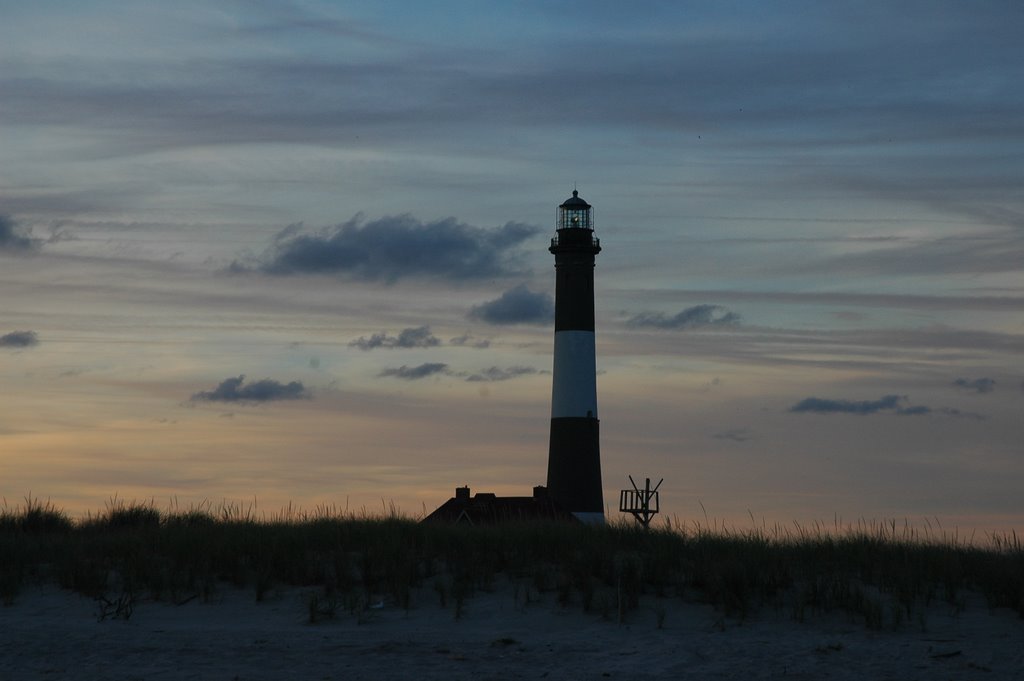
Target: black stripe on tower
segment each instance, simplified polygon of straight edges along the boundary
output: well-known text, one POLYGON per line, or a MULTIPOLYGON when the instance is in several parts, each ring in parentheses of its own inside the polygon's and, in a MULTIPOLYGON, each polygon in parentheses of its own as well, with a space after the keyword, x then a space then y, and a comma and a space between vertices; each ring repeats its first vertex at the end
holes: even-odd
POLYGON ((599 422, 597 418, 577 417, 563 417, 551 419, 547 484, 550 496, 566 509, 575 513, 603 513, 604 509, 599 450, 599 422))
POLYGON ((580 229, 567 229, 559 231, 549 250, 555 255, 556 278, 555 311, 555 331, 572 330, 594 330, 594 277, 595 255, 601 251, 600 246, 590 230, 580 229))

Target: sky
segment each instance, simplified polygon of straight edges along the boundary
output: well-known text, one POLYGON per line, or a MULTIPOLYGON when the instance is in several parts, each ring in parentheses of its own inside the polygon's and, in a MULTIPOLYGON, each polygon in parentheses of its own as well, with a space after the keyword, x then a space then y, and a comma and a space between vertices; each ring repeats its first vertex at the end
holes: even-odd
POLYGON ((0 496, 14 507, 31 494, 75 513, 96 512, 114 497, 159 505, 254 504, 267 514, 292 507, 428 513, 461 487, 521 496, 545 478, 550 413, 554 272, 549 246, 557 207, 576 188, 591 205, 602 248, 596 267, 596 327, 604 489, 610 518, 629 477, 661 479, 661 511, 683 522, 801 526, 890 519, 967 536, 1024 529, 1024 315, 1024 4, 1006 0, 902 2, 330 2, 326 1, 0 2, 0 496))

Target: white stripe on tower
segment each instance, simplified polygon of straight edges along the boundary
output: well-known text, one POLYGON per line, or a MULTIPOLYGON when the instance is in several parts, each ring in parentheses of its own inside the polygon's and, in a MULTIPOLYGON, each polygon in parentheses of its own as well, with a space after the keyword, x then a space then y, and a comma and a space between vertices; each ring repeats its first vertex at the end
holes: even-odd
POLYGON ((595 335, 593 330, 564 330, 555 332, 554 345, 554 367, 551 418, 580 417, 598 418, 596 384, 596 364, 595 335))

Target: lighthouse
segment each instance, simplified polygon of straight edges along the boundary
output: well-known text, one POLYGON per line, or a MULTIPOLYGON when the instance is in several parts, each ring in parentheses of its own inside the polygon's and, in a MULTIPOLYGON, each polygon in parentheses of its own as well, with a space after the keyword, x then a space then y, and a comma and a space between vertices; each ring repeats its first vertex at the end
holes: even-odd
POLYGON ((423 522, 486 524, 514 521, 545 520, 570 521, 574 518, 588 524, 605 523, 600 459, 599 430, 596 391, 596 369, 594 297, 594 277, 595 257, 602 249, 594 233, 592 207, 573 190, 571 197, 557 207, 556 232, 549 249, 555 257, 556 281, 552 400, 547 483, 533 488, 533 497, 499 497, 492 493, 478 492, 471 496, 469 486, 458 487, 454 496, 425 518, 423 522))
POLYGON ((556 283, 552 400, 547 483, 548 492, 552 499, 579 519, 588 523, 604 523, 604 510, 600 459, 598 410, 597 406, 594 295, 595 256, 601 251, 600 242, 594 235, 593 208, 574 191, 571 197, 558 207, 556 217, 556 232, 549 249, 555 257, 556 283))

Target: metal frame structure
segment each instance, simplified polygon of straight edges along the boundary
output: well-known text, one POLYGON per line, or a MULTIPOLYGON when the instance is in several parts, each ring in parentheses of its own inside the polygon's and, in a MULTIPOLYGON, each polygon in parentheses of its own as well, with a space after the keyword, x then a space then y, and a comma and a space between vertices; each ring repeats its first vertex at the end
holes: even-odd
POLYGON ((642 526, 647 529, 651 520, 659 511, 659 494, 658 490, 664 479, 659 480, 657 485, 651 490, 651 478, 646 478, 645 488, 641 491, 631 476, 628 477, 634 489, 624 489, 620 491, 620 500, 619 511, 625 513, 631 513, 642 526))

